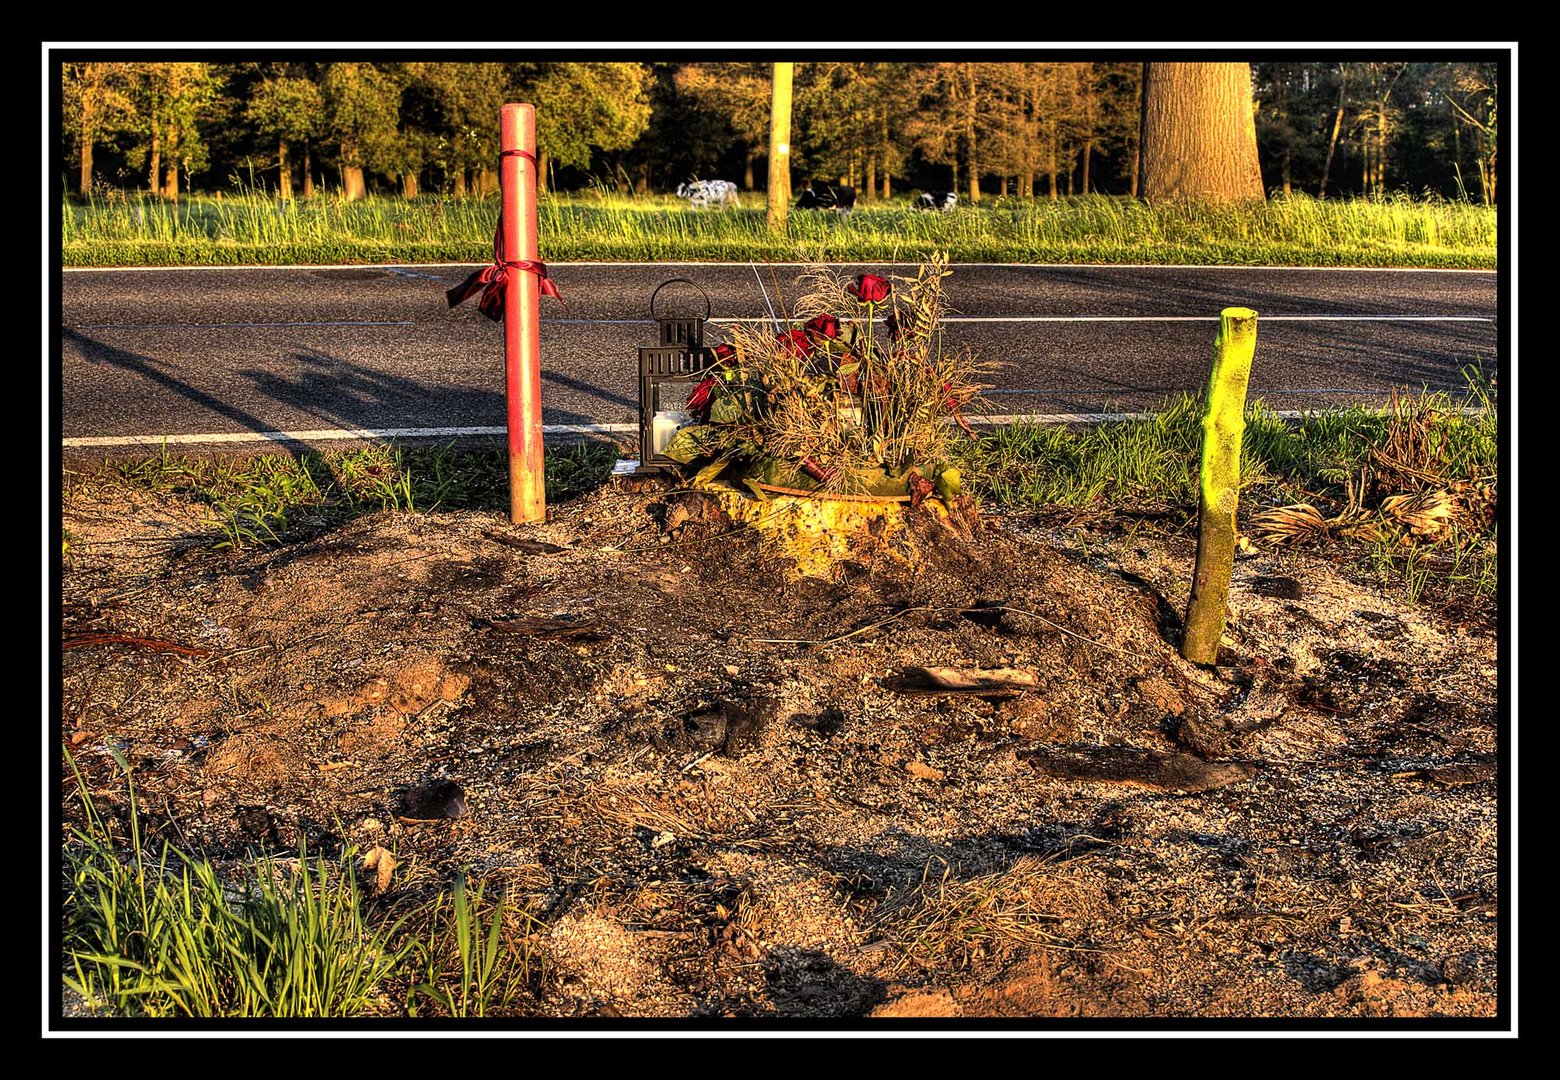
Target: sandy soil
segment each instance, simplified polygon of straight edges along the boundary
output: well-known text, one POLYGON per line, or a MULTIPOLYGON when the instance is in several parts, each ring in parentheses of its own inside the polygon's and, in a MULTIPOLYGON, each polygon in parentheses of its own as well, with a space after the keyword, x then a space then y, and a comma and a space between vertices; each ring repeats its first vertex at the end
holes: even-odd
POLYGON ((177 497, 82 485, 62 509, 75 541, 63 584, 63 733, 105 802, 122 807, 108 751, 118 747, 135 763, 149 829, 228 860, 268 847, 388 846, 399 864, 386 903, 434 889, 461 868, 503 887, 537 917, 538 972, 518 1008, 536 1016, 1492 1016, 1497 1008, 1497 641, 1490 621, 1417 610, 1314 554, 1266 551, 1238 562, 1226 654, 1213 672, 1184 664, 1173 646, 1193 555, 1190 538, 1150 533, 1113 517, 987 519, 968 545, 918 525, 926 560, 914 571, 868 544, 833 582, 789 580, 748 529, 729 534, 715 515, 665 514, 665 493, 621 482, 559 508, 549 525, 520 531, 495 514, 374 515, 307 539, 235 555, 210 549, 202 508, 177 497), (1028 683, 994 693, 908 692, 911 667, 1017 670, 1028 683), (450 821, 407 814, 441 778, 458 783, 467 813, 450 821))

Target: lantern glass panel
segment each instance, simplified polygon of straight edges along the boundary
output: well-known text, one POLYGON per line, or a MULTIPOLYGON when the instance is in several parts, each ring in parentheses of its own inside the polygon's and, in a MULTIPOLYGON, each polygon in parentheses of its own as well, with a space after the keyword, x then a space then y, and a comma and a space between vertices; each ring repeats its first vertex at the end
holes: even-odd
POLYGON ((670 442, 678 429, 694 422, 693 411, 689 406, 688 400, 697 383, 686 379, 654 381, 651 385, 651 407, 653 411, 652 430, 652 452, 659 455, 670 442))

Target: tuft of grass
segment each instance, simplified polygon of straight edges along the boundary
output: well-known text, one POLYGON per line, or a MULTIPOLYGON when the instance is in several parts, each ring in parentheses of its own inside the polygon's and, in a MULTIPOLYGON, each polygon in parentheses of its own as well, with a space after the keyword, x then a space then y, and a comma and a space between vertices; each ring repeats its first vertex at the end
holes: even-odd
POLYGON ((408 1015, 419 1015, 419 1000, 429 1001, 444 1015, 459 1017, 483 1017, 508 1007, 532 975, 533 951, 531 930, 537 922, 502 896, 495 901, 485 898, 485 885, 469 886, 464 872, 456 876, 451 892, 437 897, 421 915, 426 921, 425 936, 418 941, 419 977, 408 992, 408 1015))
POLYGON ((129 849, 122 857, 81 773, 71 759, 86 824, 72 828, 63 849, 65 982, 94 1009, 107 1008, 119 1015, 210 1017, 220 1016, 335 1017, 356 1015, 370 1008, 381 984, 410 950, 407 944, 391 945, 399 926, 372 928, 365 920, 350 850, 334 861, 308 859, 306 851, 290 862, 263 856, 240 886, 223 881, 210 861, 167 846, 153 854, 142 840, 133 779, 127 762, 117 757, 128 787, 129 849))
POLYGON ((540 969, 533 931, 541 924, 507 897, 492 899, 485 884, 457 875, 452 887, 394 917, 395 904, 367 906, 357 880, 356 847, 347 847, 335 859, 265 855, 221 873, 209 859, 165 844, 154 852, 143 835, 132 768, 117 751, 114 758, 125 786, 125 824, 118 829, 102 811, 68 747, 64 752, 76 784, 82 824, 70 827, 61 849, 63 984, 82 996, 89 1009, 119 1016, 174 1017, 343 1017, 390 1010, 402 990, 406 1015, 484 1016, 507 1009, 540 969))
MULTIPOLYGON (((1497 210, 1465 202, 1393 196, 1319 200, 1298 194, 1252 206, 1151 205, 1101 194, 1058 199, 996 198, 946 214, 914 212, 906 199, 860 205, 852 214, 791 213, 784 237, 769 231, 760 199, 749 199, 749 209, 703 213, 670 196, 603 196, 599 193, 545 196, 539 206, 540 247, 549 260, 915 261, 928 251, 943 251, 954 261, 1407 266, 1492 268, 1496 260, 1497 210)), ((411 201, 382 196, 349 203, 336 195, 286 203, 242 185, 222 198, 191 197, 174 204, 143 194, 62 204, 61 233, 64 264, 72 266, 432 262, 488 262, 498 200, 425 196, 411 201)))

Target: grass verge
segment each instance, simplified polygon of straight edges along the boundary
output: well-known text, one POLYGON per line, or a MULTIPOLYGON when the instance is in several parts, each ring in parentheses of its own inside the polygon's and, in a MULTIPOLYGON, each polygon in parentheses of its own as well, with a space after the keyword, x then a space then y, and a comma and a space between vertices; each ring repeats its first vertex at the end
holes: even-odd
MULTIPOLYGON (((1242 460, 1241 527, 1260 544, 1315 548, 1401 585, 1408 599, 1491 601, 1495 595, 1498 546, 1494 494, 1498 477, 1498 421, 1481 376, 1470 368, 1467 394, 1428 393, 1398 397, 1388 410, 1350 408, 1309 413, 1296 422, 1280 418, 1258 401, 1249 405, 1242 460)), ((94 475, 148 489, 186 493, 209 506, 212 545, 235 550, 300 537, 373 511, 502 510, 507 507, 507 464, 502 452, 379 446, 340 451, 268 454, 249 458, 151 456, 108 460, 94 475)), ((1201 438, 1201 400, 1182 394, 1146 417, 1079 429, 1021 421, 1000 426, 961 446, 958 465, 979 498, 989 506, 1009 508, 1131 508, 1141 522, 1147 512, 1182 529, 1194 519, 1201 438)), ((613 444, 587 443, 550 449, 547 458, 548 500, 556 504, 604 482, 618 453, 613 444)), ((69 562, 73 537, 62 538, 62 558, 69 562)))
MULTIPOLYGON (((915 261, 932 251, 946 252, 951 261, 1438 267, 1491 268, 1496 265, 1497 210, 1468 203, 1393 197, 1327 200, 1292 195, 1249 207, 1157 206, 1105 195, 1056 200, 997 198, 947 214, 915 212, 905 200, 863 206, 848 216, 796 211, 782 237, 768 231, 759 193, 747 193, 743 210, 694 212, 673 197, 551 196, 539 208, 540 248, 549 260, 915 261)), ((195 197, 173 204, 143 196, 62 205, 61 248, 65 266, 206 265, 489 261, 498 201, 427 197, 409 201, 381 197, 350 203, 334 196, 284 203, 255 192, 230 197, 195 197)))
MULTIPOLYGON (((1346 408, 1306 414, 1298 422, 1281 419, 1259 401, 1249 405, 1242 454, 1241 525, 1258 543, 1322 549, 1401 587, 1408 600, 1491 602, 1498 586, 1495 494, 1498 478, 1498 418, 1481 377, 1470 369, 1468 391, 1458 399, 1444 392, 1395 397, 1389 409, 1346 408)), ((985 503, 1006 507, 1077 508, 1101 505, 1159 512, 1178 527, 1190 526, 1195 516, 1202 410, 1201 399, 1181 394, 1146 418, 1107 423, 1083 431, 1022 421, 1003 426, 968 445, 964 471, 985 503)))
MULTIPOLYGON (((216 547, 237 550, 315 531, 379 510, 418 511, 507 508, 508 463, 504 450, 461 450, 448 446, 409 448, 379 444, 343 450, 270 453, 250 457, 174 456, 167 451, 139 458, 107 459, 96 474, 146 489, 187 494, 208 506, 216 547)), ((549 502, 562 502, 603 482, 617 459, 617 447, 602 441, 549 448, 546 458, 546 492, 549 502)), ((70 536, 62 540, 68 558, 70 536)))

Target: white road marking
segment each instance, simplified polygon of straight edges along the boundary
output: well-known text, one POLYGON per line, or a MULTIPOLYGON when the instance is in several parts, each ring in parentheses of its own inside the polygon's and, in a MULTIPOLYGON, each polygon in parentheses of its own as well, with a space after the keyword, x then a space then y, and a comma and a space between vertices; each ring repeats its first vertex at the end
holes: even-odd
MULTIPOLYGON (((463 427, 324 429, 314 430, 70 437, 61 439, 61 447, 80 449, 125 447, 159 448, 163 446, 230 444, 261 442, 316 442, 405 438, 444 438, 480 436, 505 436, 507 429, 501 426, 469 426, 463 427)), ((1153 412, 1074 412, 970 416, 968 421, 977 426, 993 426, 1021 422, 1048 424, 1082 424, 1149 418, 1153 412)), ((611 435, 637 433, 639 424, 619 423, 615 424, 572 424, 544 425, 544 435, 611 435)), ((1286 419, 1299 419, 1307 414, 1301 410, 1276 410, 1271 414, 1286 419)))
MULTIPOLYGON (((232 444, 250 442, 302 442, 406 438, 443 438, 469 436, 503 436, 508 429, 501 426, 469 426, 463 427, 325 429, 284 431, 128 435, 124 436, 88 436, 64 438, 60 444, 65 448, 89 448, 134 446, 155 448, 164 445, 232 444)), ((544 434, 616 434, 638 431, 638 424, 562 424, 543 426, 544 434)))
MULTIPOLYGON (((1248 265, 1021 263, 966 262, 950 263, 950 267, 1096 270, 1134 269, 1163 270, 1268 271, 1433 273, 1496 274, 1498 270, 1458 268, 1248 265)), ((379 269, 389 271, 429 268, 470 269, 492 264, 488 262, 441 262, 412 264, 295 264, 283 265, 249 264, 226 266, 136 266, 114 267, 62 267, 64 273, 157 272, 164 271, 291 271, 379 269)), ((747 267, 756 264, 766 266, 853 266, 888 267, 911 264, 864 261, 816 263, 788 261, 780 262, 759 261, 627 262, 610 261, 594 262, 548 261, 548 267, 602 267, 625 268, 680 266, 747 267)))
MULTIPOLYGON (((108 323, 70 324, 70 328, 79 330, 212 329, 330 328, 365 326, 417 326, 413 320, 379 321, 342 321, 187 323, 108 323)), ((1196 316, 1032 316, 988 317, 944 316, 943 323, 999 324, 1008 323, 1132 323, 1177 322, 1219 322, 1218 315, 1196 316)), ((1405 322, 1471 322, 1494 323, 1494 317, 1459 315, 1314 315, 1259 315, 1260 322, 1392 321, 1405 322)), ((647 326, 651 319, 625 319, 541 318, 540 323, 564 325, 622 325, 647 326)), ((710 324, 768 323, 768 317, 750 317, 717 317, 706 320, 710 324)), ((848 323, 864 321, 851 316, 837 321, 848 323)), ((447 325, 431 319, 423 325, 447 325)))
POLYGON ((378 326, 414 326, 413 320, 376 321, 372 320, 335 320, 328 321, 244 322, 200 323, 104 323, 70 324, 70 329, 217 329, 240 328, 288 328, 378 326))

